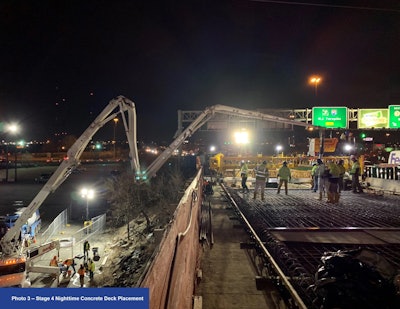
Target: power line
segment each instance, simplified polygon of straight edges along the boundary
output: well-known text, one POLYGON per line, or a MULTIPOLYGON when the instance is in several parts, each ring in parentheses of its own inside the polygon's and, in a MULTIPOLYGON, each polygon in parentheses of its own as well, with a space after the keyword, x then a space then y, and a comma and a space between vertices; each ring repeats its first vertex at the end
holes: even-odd
POLYGON ((268 3, 283 4, 293 5, 310 6, 322 7, 339 8, 345 9, 364 10, 376 11, 391 12, 400 13, 400 9, 380 8, 375 7, 359 6, 336 5, 334 4, 321 4, 317 3, 301 2, 278 1, 269 0, 251 0, 249 1, 258 2, 268 3))

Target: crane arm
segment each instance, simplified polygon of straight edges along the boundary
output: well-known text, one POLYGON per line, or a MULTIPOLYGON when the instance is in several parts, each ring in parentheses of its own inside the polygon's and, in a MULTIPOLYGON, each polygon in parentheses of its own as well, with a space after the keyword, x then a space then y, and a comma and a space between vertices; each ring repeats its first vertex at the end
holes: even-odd
POLYGON ((261 120, 281 123, 305 127, 311 127, 316 128, 315 126, 302 122, 283 118, 259 112, 222 105, 215 105, 205 109, 175 140, 157 157, 147 169, 145 173, 148 178, 154 177, 163 164, 170 158, 174 151, 180 147, 184 141, 199 129, 217 113, 232 115, 261 120))
POLYGON ((232 107, 224 105, 215 105, 214 108, 215 113, 227 114, 229 115, 238 116, 266 121, 282 123, 292 125, 300 126, 308 128, 320 128, 304 122, 289 119, 259 112, 232 107))
POLYGON ((149 179, 155 176, 157 172, 169 158, 170 158, 174 151, 180 147, 184 141, 194 133, 202 126, 212 117, 215 109, 211 107, 206 109, 176 138, 150 165, 146 170, 145 174, 149 179))
POLYGON ((96 132, 106 123, 113 120, 119 114, 121 114, 130 149, 131 168, 137 172, 140 168, 137 148, 136 131, 136 117, 135 104, 128 99, 122 96, 118 96, 117 98, 110 101, 109 103, 92 123, 75 142, 67 152, 67 158, 63 161, 40 191, 31 202, 15 223, 13 227, 6 233, 0 241, 0 245, 3 253, 9 255, 16 251, 19 243, 18 240, 21 228, 25 223, 35 212, 42 204, 49 194, 53 192, 66 180, 73 170, 80 164, 79 160, 86 147, 96 132), (118 107, 120 109, 115 111, 118 107))

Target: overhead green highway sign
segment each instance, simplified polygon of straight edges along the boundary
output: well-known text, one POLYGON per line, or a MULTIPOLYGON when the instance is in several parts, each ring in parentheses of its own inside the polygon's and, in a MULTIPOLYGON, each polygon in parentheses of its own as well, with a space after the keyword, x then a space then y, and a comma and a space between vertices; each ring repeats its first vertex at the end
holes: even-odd
POLYGON ((324 127, 329 128, 348 128, 348 111, 347 107, 312 107, 312 124, 316 126, 324 127))
POLYGON ((388 107, 389 111, 389 128, 400 128, 400 105, 391 105, 388 107))

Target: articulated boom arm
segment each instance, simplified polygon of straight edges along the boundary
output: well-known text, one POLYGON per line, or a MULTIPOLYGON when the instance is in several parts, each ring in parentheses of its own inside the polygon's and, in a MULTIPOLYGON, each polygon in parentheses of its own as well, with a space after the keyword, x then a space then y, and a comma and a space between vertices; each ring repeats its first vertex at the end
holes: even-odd
POLYGON ((181 146, 183 142, 200 128, 217 113, 232 115, 267 121, 277 122, 292 125, 307 127, 312 127, 316 128, 315 126, 302 122, 283 118, 275 116, 254 111, 246 110, 223 105, 216 105, 205 109, 183 132, 160 154, 160 155, 148 168, 146 172, 147 177, 150 178, 155 176, 157 172, 171 156, 175 150, 181 146))
POLYGON ((311 127, 318 128, 314 126, 307 123, 288 119, 276 116, 254 111, 241 109, 223 105, 214 105, 215 113, 227 114, 235 116, 239 116, 248 118, 261 120, 273 122, 284 123, 284 124, 300 126, 308 128, 311 127))
POLYGON ((175 150, 179 148, 185 140, 189 137, 208 121, 213 115, 214 109, 211 107, 202 112, 198 117, 163 151, 157 159, 152 162, 152 163, 147 169, 145 173, 149 179, 155 176, 157 172, 163 165, 171 156, 175 150))
POLYGON ((63 161, 44 186, 17 220, 15 224, 3 237, 0 242, 1 247, 4 254, 11 254, 16 251, 21 228, 25 223, 40 206, 50 193, 54 192, 67 178, 71 174, 72 170, 80 164, 79 160, 86 147, 96 132, 106 123, 113 120, 119 114, 121 114, 130 149, 131 168, 135 171, 140 170, 137 147, 136 130, 136 112, 134 103, 123 96, 120 96, 115 99, 111 100, 104 110, 100 114, 76 141, 67 152, 67 158, 63 161), (114 111, 118 107, 119 111, 114 111), (125 112, 127 112, 127 118, 125 112))

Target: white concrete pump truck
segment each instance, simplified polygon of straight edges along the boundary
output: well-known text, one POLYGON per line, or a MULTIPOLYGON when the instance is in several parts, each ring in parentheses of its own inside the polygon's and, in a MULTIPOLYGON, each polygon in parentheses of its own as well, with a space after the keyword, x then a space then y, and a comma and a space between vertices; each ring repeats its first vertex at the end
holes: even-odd
POLYGON ((79 159, 95 133, 106 123, 113 120, 119 113, 121 115, 127 136, 130 149, 131 166, 133 170, 139 171, 139 163, 137 150, 136 131, 136 117, 135 106, 133 102, 124 97, 120 96, 111 101, 101 113, 76 141, 69 150, 67 154, 67 158, 63 161, 29 205, 19 215, 13 226, 10 227, 0 241, 1 250, 0 257, 0 287, 25 287, 30 285, 28 272, 59 273, 58 267, 46 266, 33 266, 33 261, 42 255, 52 250, 61 248, 59 242, 55 241, 49 243, 41 244, 33 248, 26 246, 21 235, 21 229, 26 223, 37 211, 48 195, 56 190, 80 164, 79 159))

